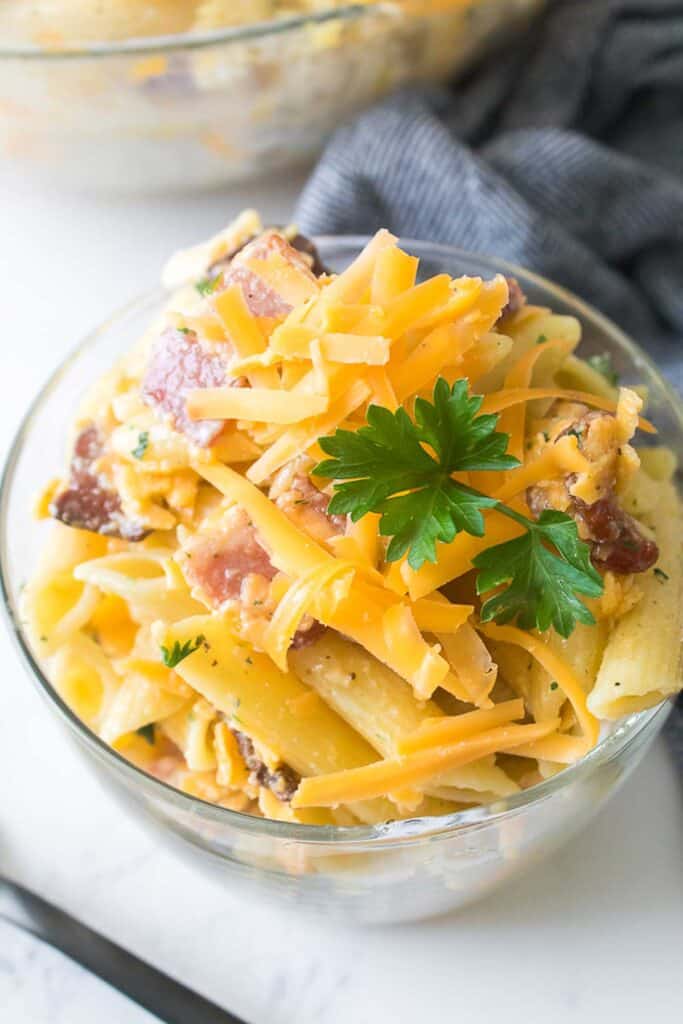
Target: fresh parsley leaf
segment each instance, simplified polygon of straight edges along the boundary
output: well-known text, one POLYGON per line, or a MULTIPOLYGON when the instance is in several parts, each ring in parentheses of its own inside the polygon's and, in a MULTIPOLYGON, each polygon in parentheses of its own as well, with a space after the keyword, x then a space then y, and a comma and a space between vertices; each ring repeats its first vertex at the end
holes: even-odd
POLYGON ((204 277, 195 283, 195 288, 198 293, 203 296, 207 296, 213 293, 217 288, 222 276, 220 272, 218 274, 212 277, 204 277))
POLYGON ((505 587, 484 601, 481 611, 481 621, 509 622, 515 620, 522 629, 546 630, 552 625, 561 636, 568 637, 577 623, 594 624, 593 616, 577 595, 599 597, 603 590, 601 577, 590 561, 590 548, 579 537, 576 523, 567 514, 552 510, 545 510, 537 522, 512 514, 523 522, 527 531, 523 536, 485 550, 472 561, 478 571, 477 592, 482 595, 500 587, 505 587))
POLYGON ((380 534, 391 537, 386 559, 393 562, 407 553, 409 565, 416 570, 426 561, 436 562, 436 542, 450 543, 461 530, 482 537, 485 525, 480 510, 493 507, 497 502, 453 479, 452 473, 473 470, 504 470, 518 467, 518 460, 507 454, 508 435, 496 432, 497 415, 478 415, 483 397, 469 395, 467 380, 458 380, 452 387, 441 377, 435 384, 432 403, 419 397, 415 403, 415 422, 402 407, 394 412, 374 404, 368 408, 367 425, 354 432, 337 429, 334 435, 319 439, 320 448, 330 457, 315 468, 316 475, 335 479, 335 493, 329 505, 330 514, 348 514, 355 523, 369 512, 380 512, 380 534))
POLYGON ((604 378, 610 386, 616 387, 619 381, 619 377, 613 366, 611 354, 607 352, 594 355, 586 359, 587 364, 604 378))
POLYGON ((142 459, 147 451, 149 444, 149 431, 144 431, 139 433, 138 438, 138 442, 135 448, 130 453, 137 459, 142 459))
POLYGON ((154 745, 155 741, 155 737, 154 724, 150 723, 137 729, 136 733, 147 741, 150 745, 154 745))
POLYGON ((198 649, 204 641, 204 636, 200 634, 194 640, 188 640, 181 644, 177 640, 170 649, 162 645, 161 650, 164 665, 169 668, 175 668, 179 663, 198 649))
POLYGON ((354 432, 339 430, 318 442, 329 458, 316 467, 315 474, 334 479, 335 493, 328 508, 332 514, 348 514, 354 522, 370 512, 380 513, 380 534, 391 538, 386 555, 387 562, 407 556, 408 564, 417 571, 426 561, 436 562, 436 542, 449 543, 461 532, 484 536, 483 509, 494 509, 525 527, 523 536, 485 550, 471 563, 478 570, 477 591, 483 595, 496 591, 484 601, 481 612, 482 621, 517 622, 523 628, 545 631, 552 625, 561 636, 569 636, 577 622, 594 623, 593 616, 578 595, 597 597, 603 592, 602 579, 590 560, 590 547, 580 539, 575 521, 560 511, 545 510, 537 522, 456 480, 452 474, 468 471, 513 469, 520 463, 507 453, 508 436, 496 431, 497 415, 479 415, 483 399, 469 394, 466 380, 457 381, 452 387, 443 379, 438 379, 431 400, 416 399, 413 422, 403 408, 393 412, 383 407, 369 406, 366 425, 354 432))
POLYGON ((540 334, 537 338, 535 344, 539 345, 543 344, 548 340, 546 335, 544 334, 540 334))

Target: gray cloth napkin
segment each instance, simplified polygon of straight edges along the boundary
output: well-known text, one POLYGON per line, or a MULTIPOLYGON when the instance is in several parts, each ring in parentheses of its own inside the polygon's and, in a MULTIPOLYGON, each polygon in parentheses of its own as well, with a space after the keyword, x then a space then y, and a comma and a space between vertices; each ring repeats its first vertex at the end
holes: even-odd
MULTIPOLYGON (((450 90, 412 90, 399 93, 336 132, 304 190, 296 220, 306 234, 371 233, 383 225, 404 236, 439 242, 511 259, 556 280, 602 309, 648 349, 679 389, 683 389, 683 2, 676 0, 552 0, 545 14, 524 40, 512 42, 450 90)), ((683 713, 669 720, 667 732, 679 766, 683 769, 683 713)))
POLYGON ((526 39, 514 41, 450 90, 412 90, 399 93, 336 132, 302 194, 296 220, 306 233, 369 233, 384 225, 404 236, 440 242, 511 259, 560 282, 611 316, 652 353, 679 388, 683 388, 683 8, 681 0, 552 0, 546 13, 526 39))

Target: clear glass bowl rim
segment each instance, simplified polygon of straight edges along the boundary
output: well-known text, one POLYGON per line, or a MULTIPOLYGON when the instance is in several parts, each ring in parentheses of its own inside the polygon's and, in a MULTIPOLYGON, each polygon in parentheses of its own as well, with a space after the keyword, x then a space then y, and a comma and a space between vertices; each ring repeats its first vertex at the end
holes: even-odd
POLYGON ((373 12, 399 7, 401 0, 370 5, 359 3, 349 3, 337 9, 271 19, 236 27, 219 29, 202 32, 187 32, 156 36, 133 37, 114 41, 95 41, 66 47, 62 49, 47 49, 38 45, 24 44, 13 46, 0 46, 0 59, 18 59, 50 63, 87 58, 100 59, 154 53, 171 53, 184 50, 201 50, 219 44, 235 44, 251 42, 339 19, 347 21, 368 17, 373 12))
MULTIPOLYGON (((628 749, 647 730, 661 727, 672 707, 668 701, 626 718, 581 760, 541 783, 512 796, 447 815, 388 821, 377 825, 339 826, 316 826, 269 820, 221 807, 185 793, 142 771, 105 743, 83 723, 53 689, 31 649, 12 598, 8 564, 8 508, 14 472, 37 412, 80 356, 118 322, 156 301, 161 302, 166 293, 160 288, 139 296, 118 310, 76 344, 39 391, 24 416, 10 446, 0 481, 0 594, 8 625, 33 680, 40 693, 99 761, 125 776, 131 785, 144 788, 152 798, 169 801, 179 809, 211 822, 255 835, 320 845, 368 846, 403 845, 424 839, 448 836, 472 826, 500 820, 547 799, 588 776, 606 762, 628 749)), ((440 244, 401 238, 399 243, 421 259, 437 261, 475 261, 492 272, 516 277, 522 284, 529 282, 562 302, 571 305, 582 321, 590 320, 629 354, 633 361, 647 366, 664 392, 683 436, 683 401, 643 350, 611 321, 568 290, 512 262, 440 244)), ((315 241, 324 256, 326 247, 355 254, 369 241, 367 236, 316 236, 315 241)))

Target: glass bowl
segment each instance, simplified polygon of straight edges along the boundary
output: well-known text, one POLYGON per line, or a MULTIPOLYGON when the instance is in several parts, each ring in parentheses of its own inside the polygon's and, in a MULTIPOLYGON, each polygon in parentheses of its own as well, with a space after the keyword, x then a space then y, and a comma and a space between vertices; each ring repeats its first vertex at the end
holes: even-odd
POLYGON ((402 1, 369 6, 357 3, 326 12, 282 18, 231 29, 98 43, 22 44, 11 33, 10 14, 0 9, 0 157, 35 178, 83 189, 127 191, 203 188, 255 176, 311 160, 338 124, 401 85, 416 82, 438 82, 461 70, 505 29, 506 34, 523 23, 544 0, 467 0, 418 5, 402 1))
MULTIPOLYGON (((135 768, 87 729, 52 688, 22 626, 18 606, 22 582, 30 575, 50 524, 31 521, 29 511, 36 489, 62 466, 66 431, 78 396, 142 333, 165 299, 161 291, 140 298, 108 320, 82 342, 40 392, 22 423, 7 460, 0 498, 0 573, 6 610, 24 662, 35 685, 102 780, 124 798, 126 806, 157 824, 163 833, 181 835, 194 846, 193 859, 199 867, 211 857, 228 885, 276 894, 296 904, 355 921, 382 922, 413 919, 447 911, 475 899, 536 863, 585 825, 636 766, 665 722, 669 704, 626 718, 582 761, 535 787, 497 802, 446 816, 388 822, 379 826, 319 827, 265 820, 209 804, 176 790, 135 768)), ((659 427, 661 441, 683 456, 683 405, 645 354, 611 322, 564 290, 513 265, 442 246, 406 241, 405 246, 421 259, 421 276, 442 272, 490 277, 497 272, 515 275, 531 301, 580 317, 585 332, 584 353, 609 352, 622 379, 646 384, 650 394, 648 414, 659 427)), ((341 271, 366 243, 361 238, 321 238, 318 243, 325 263, 341 271)))

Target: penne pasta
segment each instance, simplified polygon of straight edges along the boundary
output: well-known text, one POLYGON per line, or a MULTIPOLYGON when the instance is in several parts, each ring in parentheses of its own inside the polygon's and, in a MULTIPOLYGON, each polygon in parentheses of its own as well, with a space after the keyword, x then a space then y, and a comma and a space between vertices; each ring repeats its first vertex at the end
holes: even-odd
MULTIPOLYGON (((388 231, 380 230, 341 274, 325 271, 314 245, 291 229, 264 228, 257 214, 248 210, 222 233, 168 263, 169 284, 182 285, 144 335, 92 389, 78 408, 65 471, 45 485, 36 505, 38 518, 56 520, 45 552, 22 595, 22 614, 34 648, 58 694, 89 728, 134 764, 193 798, 293 826, 380 826, 390 820, 450 814, 483 802, 499 804, 583 758, 598 742, 607 722, 661 702, 680 688, 681 580, 681 507, 675 484, 676 459, 642 415, 643 389, 618 386, 606 356, 581 357, 579 320, 528 303, 514 281, 425 272, 388 231)), ((282 850, 285 867, 303 870, 282 850)))

